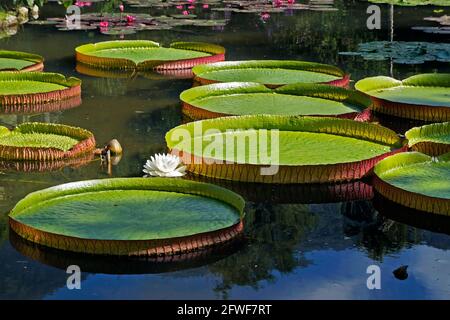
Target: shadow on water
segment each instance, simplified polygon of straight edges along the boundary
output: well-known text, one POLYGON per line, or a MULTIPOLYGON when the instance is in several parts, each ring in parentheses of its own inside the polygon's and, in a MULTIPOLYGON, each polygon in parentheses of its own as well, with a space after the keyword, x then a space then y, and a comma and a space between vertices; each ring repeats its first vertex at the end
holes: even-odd
POLYGON ((360 200, 370 200, 373 196, 373 190, 371 185, 367 181, 362 180, 332 184, 274 184, 252 183, 240 182, 210 178, 192 174, 188 174, 187 179, 197 181, 216 184, 229 189, 241 195, 245 200, 254 202, 278 204, 291 203, 316 204, 360 200))
POLYGON ((383 197, 383 196, 376 192, 373 202, 375 207, 381 215, 389 219, 414 227, 420 229, 424 229, 433 232, 442 233, 450 235, 450 228, 449 217, 437 214, 434 214, 413 209, 403 206, 383 197))
POLYGON ((10 229, 9 232, 9 241, 14 248, 23 255, 33 260, 61 269, 66 270, 68 265, 78 265, 83 272, 91 273, 114 274, 148 274, 172 272, 188 269, 196 268, 216 262, 238 251, 244 240, 245 239, 237 239, 229 243, 213 248, 172 256, 146 257, 119 257, 103 256, 80 254, 49 248, 33 243, 22 238, 10 229))

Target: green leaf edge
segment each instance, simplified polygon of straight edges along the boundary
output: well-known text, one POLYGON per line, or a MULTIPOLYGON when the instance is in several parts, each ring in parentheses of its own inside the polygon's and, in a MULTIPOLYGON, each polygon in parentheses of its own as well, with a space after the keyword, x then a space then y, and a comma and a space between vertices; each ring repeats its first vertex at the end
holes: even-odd
MULTIPOLYGON (((75 52, 89 56, 93 51, 116 48, 162 48, 162 46, 157 42, 149 40, 115 40, 111 41, 106 41, 81 45, 75 48, 75 52)), ((202 42, 175 42, 169 45, 170 48, 197 51, 208 53, 212 54, 212 55, 225 53, 225 48, 219 45, 202 42)), ((151 65, 153 60, 146 60, 139 63, 139 65, 151 65)), ((109 58, 107 59, 120 60, 125 60, 135 65, 134 61, 124 58, 109 58)), ((159 64, 159 60, 155 62, 159 64)))
POLYGON ((67 87, 73 87, 79 86, 83 83, 79 78, 73 77, 67 77, 67 78, 63 75, 58 73, 38 72, 21 72, 9 71, 0 72, 0 81, 36 81, 43 82, 52 83, 67 87))
POLYGON ((268 129, 277 129, 281 131, 301 131, 332 134, 367 140, 397 148, 402 147, 402 139, 392 130, 373 123, 361 122, 345 119, 330 117, 296 116, 264 115, 245 115, 243 116, 237 116, 223 117, 196 121, 181 125, 174 128, 167 132, 165 136, 167 145, 171 150, 179 141, 172 140, 172 134, 181 129, 187 130, 192 138, 198 137, 208 130, 213 129, 224 132, 228 129, 268 129), (195 128, 200 122, 202 126, 202 132, 198 132, 195 128))
POLYGON ((419 152, 414 151, 412 152, 408 152, 398 153, 394 155, 388 157, 382 160, 375 165, 374 169, 374 173, 382 180, 381 175, 391 170, 392 170, 407 166, 420 163, 425 163, 433 161, 448 162, 450 161, 450 153, 445 154, 435 158, 419 152))
POLYGON ((0 50, 0 58, 7 58, 27 61, 34 62, 35 64, 44 62, 44 58, 42 56, 25 52, 16 51, 4 50, 0 50))
POLYGON ((201 75, 208 72, 231 69, 263 68, 300 70, 323 73, 335 76, 341 77, 345 76, 345 72, 337 67, 330 65, 312 62, 288 60, 247 60, 245 61, 227 61, 208 64, 198 65, 192 68, 194 75, 201 77, 201 75))
MULTIPOLYGON (((93 137, 93 133, 85 129, 78 127, 70 126, 61 124, 47 123, 31 122, 27 122, 19 125, 12 130, 10 130, 6 127, 0 125, 0 135, 8 135, 13 131, 24 134, 42 133, 47 134, 51 134, 64 135, 80 141, 93 137)), ((21 146, 15 148, 27 148, 27 146, 21 146)))
POLYGON ((409 130, 405 133, 405 137, 407 138, 408 142, 408 146, 411 147, 416 144, 422 142, 433 141, 433 137, 440 136, 450 136, 450 122, 444 122, 442 123, 435 123, 413 128, 409 130))
POLYGON ((359 81, 355 84, 355 89, 361 92, 366 93, 374 90, 387 89, 396 87, 404 85, 405 86, 437 87, 450 87, 450 73, 428 73, 426 74, 421 74, 412 76, 401 81, 390 77, 384 76, 371 77, 363 79, 359 81))
POLYGON ((227 83, 218 83, 190 88, 184 91, 180 95, 180 99, 184 102, 191 104, 195 106, 195 100, 207 97, 231 94, 264 93, 273 93, 300 96, 306 96, 342 102, 346 102, 355 106, 362 110, 368 108, 371 104, 371 100, 365 95, 356 91, 334 86, 322 84, 306 84, 302 83, 285 85, 272 90, 262 84, 250 82, 229 82, 227 83))
POLYGON ((213 184, 192 181, 183 179, 169 178, 111 178, 109 179, 101 179, 73 182, 59 185, 30 193, 17 203, 15 207, 9 212, 9 217, 13 219, 19 215, 24 210, 33 207, 33 205, 62 197, 89 192, 93 192, 117 190, 148 190, 174 192, 189 194, 207 197, 224 202, 235 208, 238 212, 241 221, 245 215, 244 211, 245 201, 241 196, 229 190, 213 184))

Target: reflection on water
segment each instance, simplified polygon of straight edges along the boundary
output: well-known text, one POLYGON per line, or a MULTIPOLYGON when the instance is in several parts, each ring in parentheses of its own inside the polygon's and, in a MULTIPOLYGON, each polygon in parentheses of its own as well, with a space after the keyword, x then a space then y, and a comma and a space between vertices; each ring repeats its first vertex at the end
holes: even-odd
MULTIPOLYGON (((23 197, 30 192, 66 182, 109 177, 108 170, 98 161, 91 161, 81 166, 68 166, 45 172, 25 172, 1 169, 0 181, 0 298, 69 299, 134 298, 138 299, 203 298, 356 298, 363 299, 450 298, 450 239, 446 220, 436 221, 428 215, 405 213, 383 201, 372 201, 373 192, 369 181, 329 186, 262 186, 219 182, 245 196, 248 201, 244 241, 230 250, 207 253, 194 259, 172 264, 140 261, 128 266, 107 259, 56 253, 52 250, 19 245, 8 231, 7 212, 23 197), (75 262, 84 264, 82 290, 67 290, 64 265, 75 262), (372 264, 380 265, 382 272, 382 290, 369 291, 366 286, 366 267, 372 264), (391 273, 401 265, 408 265, 408 280, 398 281, 391 273)), ((149 156, 166 150, 164 139, 165 132, 183 121, 178 94, 192 85, 191 79, 177 79, 172 75, 134 75, 121 78, 77 72, 73 49, 83 43, 115 39, 95 31, 59 32, 52 26, 25 25, 16 36, 0 40, 1 48, 33 52, 46 56, 46 70, 79 77, 83 80, 83 100, 80 106, 64 110, 34 114, 0 114, 0 123, 11 127, 26 121, 54 122, 84 127, 95 134, 98 145, 103 145, 112 138, 118 139, 124 149, 123 159, 110 172, 113 177, 141 176, 142 165, 149 156)), ((230 22, 222 29, 187 27, 156 31, 143 31, 125 38, 154 40, 166 44, 176 41, 213 41, 226 47, 228 60, 261 59, 302 59, 337 65, 351 74, 353 80, 375 75, 392 75, 401 79, 422 72, 450 72, 450 65, 433 61, 418 65, 391 65, 389 61, 369 61, 356 57, 339 56, 338 52, 356 50, 359 43, 390 39, 388 14, 383 15, 383 30, 371 31, 366 29, 366 3, 357 1, 333 1, 338 11, 323 12, 297 11, 291 14, 271 13, 269 19, 263 21, 259 15, 227 13, 230 22)), ((401 8, 395 10, 395 41, 449 42, 443 35, 431 35, 410 31, 425 17, 433 15, 433 7, 401 8)), ((403 132, 414 124, 390 119, 384 123, 403 132)), ((59 9, 50 4, 43 12, 44 16, 54 16, 59 9)), ((150 12, 147 8, 135 9, 141 12, 150 12)))

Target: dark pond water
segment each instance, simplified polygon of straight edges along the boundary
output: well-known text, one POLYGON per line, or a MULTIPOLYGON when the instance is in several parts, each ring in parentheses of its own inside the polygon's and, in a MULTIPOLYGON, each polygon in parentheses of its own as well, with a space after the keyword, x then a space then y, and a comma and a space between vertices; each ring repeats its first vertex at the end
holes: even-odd
MULTIPOLYGON (((247 299, 450 299, 450 221, 436 221, 423 214, 414 215, 377 198, 371 202, 370 181, 335 187, 307 187, 297 186, 265 188, 243 185, 230 186, 250 199, 247 211, 245 241, 217 251, 182 257, 177 261, 163 261, 102 259, 86 256, 73 255, 35 247, 16 238, 8 231, 7 212, 27 193, 46 187, 75 180, 108 177, 108 172, 97 160, 88 164, 45 173, 23 173, 3 172, 0 177, 0 299, 206 299, 226 298, 247 299), (67 290, 65 268, 71 264, 79 264, 82 272, 82 290, 67 290), (381 290, 368 290, 366 269, 370 264, 381 267, 381 290), (408 265, 409 277, 403 281, 395 278, 392 271, 403 265, 408 265)), ((75 72, 74 47, 84 43, 112 39, 95 31, 58 32, 53 26, 25 25, 15 36, 0 40, 0 48, 35 52, 46 56, 46 70, 80 77, 83 81, 83 102, 81 106, 60 112, 31 115, 0 115, 1 124, 11 126, 27 121, 46 121, 81 126, 94 132, 100 145, 115 137, 122 143, 125 153, 119 164, 113 167, 111 176, 140 176, 143 163, 152 154, 165 151, 164 133, 182 122, 178 94, 191 86, 191 81, 159 78, 111 79, 85 76, 75 72)), ((374 31, 366 29, 367 3, 358 1, 334 1, 335 11, 303 11, 274 14, 264 23, 258 14, 230 14, 228 24, 223 28, 182 27, 164 31, 147 31, 124 37, 128 39, 150 39, 166 44, 176 40, 206 41, 219 43, 226 47, 228 60, 249 59, 302 59, 338 65, 350 73, 354 81, 372 75, 391 75, 402 78, 421 72, 450 72, 449 63, 436 62, 414 65, 399 65, 386 61, 366 61, 361 58, 337 55, 341 51, 355 51, 359 43, 390 39, 389 6, 382 6, 383 29, 374 31)), ((394 14, 394 41, 450 42, 449 36, 410 30, 414 26, 436 26, 422 19, 433 14, 433 7, 396 8, 394 14)), ((64 13, 52 3, 44 9, 44 17, 50 17, 64 13)), ((413 124, 390 119, 385 122, 401 131, 413 124)), ((224 13, 214 13, 219 19, 224 13)))

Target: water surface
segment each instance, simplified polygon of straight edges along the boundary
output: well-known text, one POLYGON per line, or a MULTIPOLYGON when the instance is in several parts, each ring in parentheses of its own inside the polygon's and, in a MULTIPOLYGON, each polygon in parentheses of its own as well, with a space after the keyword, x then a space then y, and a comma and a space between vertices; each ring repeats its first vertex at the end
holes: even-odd
MULTIPOLYGON (((38 248, 22 241, 9 232, 7 225, 7 212, 27 193, 65 182, 109 176, 107 168, 97 160, 89 164, 45 173, 24 173, 4 172, 0 177, 0 299, 215 299, 220 298, 255 299, 450 299, 450 240, 448 222, 421 215, 406 214, 382 201, 363 200, 371 196, 370 181, 337 187, 263 187, 259 189, 243 185, 234 185, 235 189, 253 201, 248 203, 245 241, 219 251, 188 255, 177 261, 127 261, 75 255, 38 248), (65 268, 70 264, 79 264, 83 273, 82 290, 67 290, 65 268), (379 265, 382 272, 381 290, 367 290, 368 265, 379 265), (391 272, 402 265, 408 265, 409 277, 403 281, 396 279, 391 272)), ((62 32, 51 26, 25 25, 15 36, 0 40, 0 48, 33 52, 46 56, 46 70, 79 77, 83 80, 83 102, 81 106, 58 112, 35 114, 4 114, 0 116, 0 123, 11 127, 26 121, 42 121, 81 126, 94 132, 100 145, 115 137, 122 143, 125 153, 119 164, 112 168, 112 177, 140 176, 144 161, 155 153, 165 151, 164 133, 182 122, 178 94, 191 86, 191 79, 178 80, 157 76, 137 77, 129 79, 89 77, 75 71, 74 48, 84 43, 115 39, 93 31, 62 32)), ((403 78, 422 72, 450 72, 449 64, 435 61, 416 65, 393 64, 389 61, 366 61, 359 57, 339 56, 338 51, 356 51, 358 43, 391 39, 388 6, 382 6, 383 30, 370 31, 366 27, 366 3, 359 1, 335 1, 336 11, 304 11, 273 14, 265 22, 256 14, 227 14, 230 20, 225 28, 184 27, 161 31, 144 31, 124 38, 154 40, 166 45, 173 41, 212 41, 227 47, 227 60, 264 59, 301 59, 337 65, 352 75, 354 81, 367 76, 386 75, 403 78)), ((448 36, 410 30, 412 26, 435 25, 422 19, 433 14, 433 7, 405 8, 394 9, 394 39, 398 41, 448 42, 448 36)), ((412 126, 412 122, 389 119, 385 122, 400 131, 412 126)), ((48 17, 62 13, 53 3, 45 8, 44 15, 48 17)), ((225 13, 213 13, 220 18, 225 13)))

